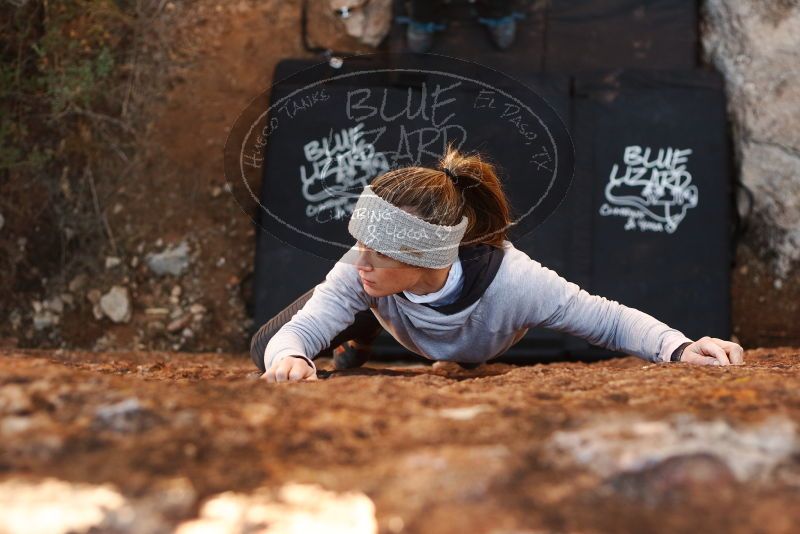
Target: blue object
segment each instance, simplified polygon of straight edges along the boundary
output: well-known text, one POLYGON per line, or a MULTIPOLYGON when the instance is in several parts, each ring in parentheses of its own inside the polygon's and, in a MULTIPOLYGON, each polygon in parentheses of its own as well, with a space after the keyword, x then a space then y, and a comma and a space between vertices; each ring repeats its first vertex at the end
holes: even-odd
POLYGON ((525 18, 524 14, 519 12, 513 12, 510 15, 503 17, 496 18, 478 17, 478 22, 491 27, 495 27, 507 25, 512 23, 516 20, 520 20, 525 18))
POLYGON ((404 24, 408 24, 416 30, 431 33, 438 31, 446 30, 446 24, 431 22, 423 22, 417 21, 407 16, 398 16, 395 20, 399 23, 404 24))

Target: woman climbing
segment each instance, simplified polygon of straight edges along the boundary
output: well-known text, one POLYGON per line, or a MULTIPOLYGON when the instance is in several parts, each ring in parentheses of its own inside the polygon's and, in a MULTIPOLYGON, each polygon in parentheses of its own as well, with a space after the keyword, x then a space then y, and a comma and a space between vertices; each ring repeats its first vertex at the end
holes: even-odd
POLYGON ((505 352, 533 327, 544 327, 578 336, 597 346, 634 355, 652 362, 680 362, 715 365, 743 364, 743 347, 733 342, 707 336, 694 341, 646 313, 588 292, 532 259, 506 239, 511 222, 507 199, 492 165, 477 155, 462 154, 450 147, 437 168, 407 167, 392 170, 376 178, 360 195, 347 227, 357 242, 328 273, 325 279, 261 327, 251 340, 251 357, 267 381, 316 379, 315 357, 333 355, 335 369, 357 368, 368 360, 371 343, 384 328, 409 351, 433 360, 457 362, 464 367, 474 367, 505 352))

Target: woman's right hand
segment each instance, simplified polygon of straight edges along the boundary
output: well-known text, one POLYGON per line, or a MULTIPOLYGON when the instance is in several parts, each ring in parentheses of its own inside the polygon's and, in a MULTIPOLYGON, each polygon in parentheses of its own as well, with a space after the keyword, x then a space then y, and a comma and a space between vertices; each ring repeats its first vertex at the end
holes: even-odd
POLYGON ((273 365, 260 377, 268 382, 277 382, 307 380, 317 380, 316 371, 310 366, 304 358, 290 356, 273 363, 273 365))

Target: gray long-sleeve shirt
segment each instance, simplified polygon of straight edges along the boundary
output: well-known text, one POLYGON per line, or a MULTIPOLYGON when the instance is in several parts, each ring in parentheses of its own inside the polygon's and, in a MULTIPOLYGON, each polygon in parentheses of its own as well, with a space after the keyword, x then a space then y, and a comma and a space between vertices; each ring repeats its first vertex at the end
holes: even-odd
POLYGON ((311 298, 269 341, 264 356, 267 370, 275 362, 288 356, 303 356, 313 366, 312 357, 328 346, 333 338, 353 322, 356 312, 370 308, 382 326, 407 349, 428 359, 467 362, 483 362, 501 354, 521 339, 530 328, 543 327, 578 336, 597 346, 634 355, 649 361, 669 361, 673 350, 691 339, 648 314, 597 295, 592 295, 514 247, 510 241, 504 241, 502 262, 494 278, 481 297, 471 305, 453 314, 444 314, 425 305, 412 302, 397 295, 371 297, 363 290, 355 263, 356 247, 347 252, 316 287, 311 298))

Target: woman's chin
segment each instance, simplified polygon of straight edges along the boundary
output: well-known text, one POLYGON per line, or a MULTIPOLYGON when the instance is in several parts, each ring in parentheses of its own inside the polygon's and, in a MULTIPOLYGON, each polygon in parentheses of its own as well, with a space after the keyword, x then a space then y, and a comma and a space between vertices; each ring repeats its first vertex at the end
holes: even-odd
POLYGON ((378 288, 373 285, 367 284, 362 282, 362 285, 366 293, 371 296, 376 297, 384 296, 384 293, 378 288))

